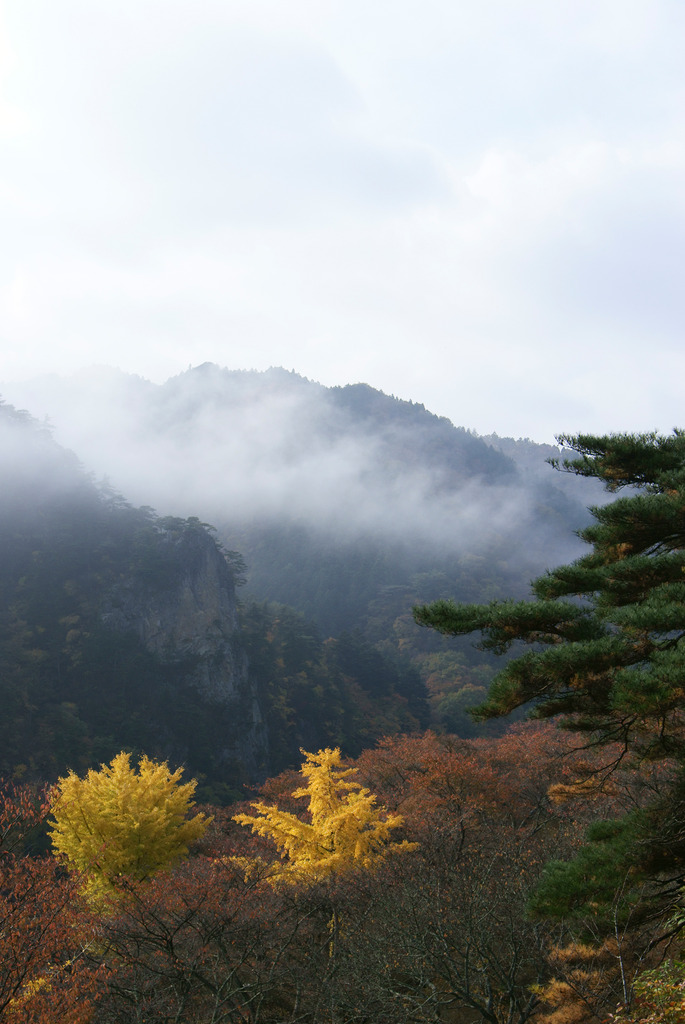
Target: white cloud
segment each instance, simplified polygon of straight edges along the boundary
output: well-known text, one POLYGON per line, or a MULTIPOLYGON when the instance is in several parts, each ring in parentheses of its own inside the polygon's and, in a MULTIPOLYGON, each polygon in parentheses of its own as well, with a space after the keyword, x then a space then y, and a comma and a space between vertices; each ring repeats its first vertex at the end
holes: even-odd
POLYGON ((677 0, 459 0, 383 0, 371 4, 357 0, 196 0, 101 0, 15 0, 6 6, 2 38, 10 55, 0 114, 0 197, 4 242, 0 260, 0 340, 4 377, 106 361, 159 380, 205 359, 237 367, 282 364, 329 384, 363 379, 475 428, 549 439, 567 414, 615 428, 672 424, 679 416, 678 396, 644 352, 674 354, 682 343, 683 303, 678 275, 683 255, 685 74, 680 53, 685 10, 677 0), (609 397, 581 376, 586 363, 612 365, 621 384, 609 397))

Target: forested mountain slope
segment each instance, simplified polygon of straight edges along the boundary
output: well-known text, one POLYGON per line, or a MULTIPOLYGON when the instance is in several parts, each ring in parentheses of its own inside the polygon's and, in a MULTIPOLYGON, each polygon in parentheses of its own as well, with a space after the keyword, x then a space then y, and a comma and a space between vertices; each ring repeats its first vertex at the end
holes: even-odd
POLYGON ((67 766, 79 770, 111 757, 124 746, 178 762, 188 761, 205 777, 237 779, 263 770, 267 756, 266 735, 255 688, 248 677, 246 657, 239 640, 233 573, 229 564, 200 520, 160 519, 149 509, 134 509, 115 493, 95 486, 73 455, 61 448, 25 414, 0 406, 0 682, 3 708, 0 774, 51 779, 67 766))
POLYGON ((158 385, 114 370, 91 370, 69 378, 49 377, 9 387, 7 398, 52 421, 56 439, 77 451, 89 469, 106 477, 131 500, 184 517, 197 516, 214 524, 225 547, 241 552, 246 564, 246 598, 290 606, 311 622, 303 632, 319 632, 321 640, 347 632, 419 671, 431 691, 433 724, 466 733, 472 728, 463 707, 482 698, 491 664, 465 641, 445 641, 418 629, 411 616, 412 605, 450 596, 466 602, 527 595, 530 578, 581 553, 574 532, 588 521, 586 505, 604 500, 593 481, 569 481, 545 463, 559 450, 527 440, 479 437, 414 403, 399 400, 363 384, 328 388, 286 370, 231 371, 206 363, 158 385))
POLYGON ((364 641, 344 638, 325 644, 296 613, 268 607, 239 611, 234 587, 240 570, 240 557, 219 547, 210 528, 195 518, 161 517, 148 508, 134 508, 112 490, 93 484, 76 459, 25 413, 0 404, 0 748, 0 775, 52 779, 69 767, 79 771, 112 758, 122 747, 189 767, 203 782, 204 794, 220 801, 241 794, 240 784, 297 763, 301 744, 342 743, 353 753, 382 734, 426 724, 421 682, 394 669, 380 654, 380 678, 371 680, 361 665, 346 666, 344 652, 350 647, 363 662, 364 641))

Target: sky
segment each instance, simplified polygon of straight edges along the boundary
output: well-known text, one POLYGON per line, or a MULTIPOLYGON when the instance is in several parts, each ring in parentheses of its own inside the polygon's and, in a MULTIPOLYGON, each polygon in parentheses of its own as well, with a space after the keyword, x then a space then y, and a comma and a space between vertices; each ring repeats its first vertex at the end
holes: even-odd
POLYGON ((683 425, 685 189, 685 4, 678 0, 245 0, 5 0, 0 10, 0 393, 10 393, 11 383, 46 373, 71 374, 89 365, 110 365, 157 383, 207 361, 238 370, 283 366, 328 386, 365 382, 478 432, 551 441, 560 432, 670 429, 683 425))

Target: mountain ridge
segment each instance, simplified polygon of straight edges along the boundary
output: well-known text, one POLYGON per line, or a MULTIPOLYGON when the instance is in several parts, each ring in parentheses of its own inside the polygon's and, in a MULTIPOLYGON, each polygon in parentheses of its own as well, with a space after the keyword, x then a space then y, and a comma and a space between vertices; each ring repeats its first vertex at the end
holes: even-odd
MULTIPOLYGON (((329 388, 282 368, 236 371, 204 363, 157 385, 118 371, 99 371, 68 379, 52 377, 12 398, 53 420, 55 436, 133 502, 155 507, 184 519, 198 516, 214 525, 224 547, 241 553, 247 565, 246 599, 290 607, 314 625, 324 639, 350 632, 388 657, 410 664, 429 688, 433 727, 471 728, 463 710, 466 693, 474 704, 490 671, 489 663, 466 644, 429 638, 412 623, 411 607, 445 596, 476 602, 529 594, 529 580, 583 551, 575 532, 589 521, 587 506, 604 500, 595 483, 554 473, 545 460, 562 452, 526 439, 482 438, 415 403, 389 396, 363 383, 329 388)), ((299 728, 289 718, 290 736, 299 728)), ((293 674, 281 686, 295 685, 293 674)))

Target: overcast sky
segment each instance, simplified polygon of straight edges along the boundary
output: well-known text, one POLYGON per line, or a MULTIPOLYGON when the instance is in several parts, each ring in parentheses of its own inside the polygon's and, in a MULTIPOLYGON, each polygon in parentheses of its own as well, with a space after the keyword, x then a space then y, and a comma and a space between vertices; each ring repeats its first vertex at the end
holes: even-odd
POLYGON ((685 424, 682 401, 685 372, 685 5, 682 0, 6 0, 0 8, 0 382, 105 363, 159 382, 206 360, 237 370, 281 365, 327 385, 364 381, 476 430, 550 441, 560 431, 664 430, 685 424))

